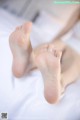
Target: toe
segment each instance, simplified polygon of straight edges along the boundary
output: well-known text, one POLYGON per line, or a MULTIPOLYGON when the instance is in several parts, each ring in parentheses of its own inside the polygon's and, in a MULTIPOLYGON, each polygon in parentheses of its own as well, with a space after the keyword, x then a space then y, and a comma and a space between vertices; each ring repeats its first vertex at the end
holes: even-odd
POLYGON ((59 51, 57 52, 57 56, 60 60, 61 59, 62 53, 63 52, 59 51))
POLYGON ((54 56, 57 58, 61 59, 62 53, 61 51, 55 50, 54 51, 54 56))
POLYGON ((25 33, 30 33, 31 32, 32 24, 31 22, 27 22, 23 24, 22 28, 25 33))
POLYGON ((48 48, 52 53, 54 50, 54 45, 53 44, 49 44, 48 48))
POLYGON ((20 30, 20 27, 16 27, 16 30, 20 30))

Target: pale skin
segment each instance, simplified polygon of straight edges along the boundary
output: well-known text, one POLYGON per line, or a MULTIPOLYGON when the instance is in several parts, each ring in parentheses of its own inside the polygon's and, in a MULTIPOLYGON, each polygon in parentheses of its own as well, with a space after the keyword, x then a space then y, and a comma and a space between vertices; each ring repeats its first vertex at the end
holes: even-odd
MULTIPOLYGON (((80 75, 80 55, 75 52, 74 50, 67 46, 62 42, 59 39, 51 43, 47 43, 39 46, 33 50, 31 46, 30 39, 30 34, 32 25, 31 22, 28 22, 19 27, 17 27, 15 31, 10 35, 10 39, 9 40, 10 46, 13 56, 13 63, 12 68, 13 74, 17 77, 21 77, 23 76, 33 69, 37 68, 38 69, 41 71, 44 81, 44 95, 46 100, 50 103, 54 103, 58 102, 62 93, 65 90, 66 86, 77 80, 77 79, 80 75)), ((56 38, 58 38, 57 36, 56 38)))
POLYGON ((73 82, 79 75, 80 68, 78 63, 79 63, 80 58, 78 54, 72 54, 75 52, 71 52, 74 50, 72 50, 67 47, 65 47, 65 45, 63 42, 59 41, 52 43, 45 44, 38 47, 33 50, 32 49, 30 42, 29 37, 31 30, 31 26, 32 26, 30 22, 29 23, 25 23, 23 26, 19 27, 11 34, 9 42, 10 42, 10 46, 13 56, 13 63, 12 68, 13 74, 17 77, 21 77, 31 70, 32 69, 37 68, 41 71, 44 81, 44 95, 46 99, 49 103, 56 103, 59 99, 61 94, 67 85, 73 82), (76 58, 77 59, 72 59, 71 63, 73 64, 67 68, 66 65, 70 64, 68 62, 66 63, 67 58, 69 62, 73 55, 74 57, 72 58, 76 58), (75 57, 76 55, 78 57, 75 57), (69 57, 71 56, 71 58, 69 57), (66 54, 63 54, 64 53, 66 54))
POLYGON ((31 46, 29 38, 28 39, 27 35, 28 34, 26 33, 31 31, 27 31, 28 29, 31 25, 31 23, 27 23, 21 27, 17 29, 11 34, 9 42, 10 42, 10 46, 13 56, 13 63, 12 68, 13 74, 17 77, 22 77, 25 73, 26 75, 26 71, 36 68, 37 68, 41 71, 44 81, 44 95, 48 102, 49 101, 51 103, 56 101, 60 96, 60 92, 59 92, 61 89, 60 83, 61 75, 61 70, 60 61, 62 52, 61 51, 56 49, 54 46, 55 45, 49 44, 45 44, 41 46, 38 47, 32 51, 31 50, 31 46), (23 27, 25 28, 26 25, 27 28, 25 33, 22 30, 23 27), (23 34, 26 34, 26 35, 24 35, 26 37, 23 42, 23 34), (17 37, 20 36, 20 38, 17 37), (21 28, 21 32, 20 30, 21 28), (22 35, 21 33, 22 32, 22 35))
MULTIPOLYGON (((58 40, 64 35, 71 30, 74 26, 80 19, 80 5, 78 5, 75 10, 72 14, 71 16, 62 30, 63 31, 59 31, 61 32, 53 39, 58 40)), ((80 39, 80 38, 79 37, 79 39, 80 39)))

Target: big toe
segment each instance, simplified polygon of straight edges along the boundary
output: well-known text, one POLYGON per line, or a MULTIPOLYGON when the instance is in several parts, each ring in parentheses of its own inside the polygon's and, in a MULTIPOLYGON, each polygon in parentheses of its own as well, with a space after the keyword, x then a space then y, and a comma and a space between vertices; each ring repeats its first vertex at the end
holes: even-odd
POLYGON ((24 32, 25 35, 25 38, 24 38, 24 36, 23 36, 23 42, 28 45, 27 46, 29 48, 31 47, 31 42, 30 42, 30 33, 31 33, 31 29, 32 29, 32 23, 31 22, 27 22, 22 25, 22 30, 24 32), (26 38, 26 39, 25 38, 26 38), (25 40, 25 41, 24 40, 25 40))
POLYGON ((31 31, 32 26, 32 22, 27 22, 22 25, 22 29, 23 29, 25 33, 30 33, 31 31))

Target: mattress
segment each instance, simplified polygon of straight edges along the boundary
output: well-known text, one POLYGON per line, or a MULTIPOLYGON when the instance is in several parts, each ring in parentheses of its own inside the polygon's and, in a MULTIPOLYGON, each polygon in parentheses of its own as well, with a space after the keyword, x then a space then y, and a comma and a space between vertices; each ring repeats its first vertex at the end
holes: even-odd
MULTIPOLYGON (((64 95, 62 99, 60 99, 59 103, 55 104, 49 104, 45 99, 43 93, 44 88, 43 81, 40 71, 38 70, 33 71, 26 76, 24 77, 19 79, 14 77, 11 70, 12 62, 12 55, 9 46, 9 37, 10 33, 14 30, 16 26, 21 24, 26 21, 15 17, 1 9, 0 10, 0 16, 1 14, 0 21, 0 113, 7 113, 10 120, 80 120, 80 80, 78 80, 74 83, 68 86, 65 91, 64 95)), ((37 39, 43 40, 42 35, 40 38, 39 29, 37 26, 33 25, 33 29, 31 35, 31 42, 37 45, 39 45, 35 43, 39 40, 37 39)), ((80 47, 77 48, 80 49, 80 47)), ((35 46, 34 44, 33 47, 35 46)))

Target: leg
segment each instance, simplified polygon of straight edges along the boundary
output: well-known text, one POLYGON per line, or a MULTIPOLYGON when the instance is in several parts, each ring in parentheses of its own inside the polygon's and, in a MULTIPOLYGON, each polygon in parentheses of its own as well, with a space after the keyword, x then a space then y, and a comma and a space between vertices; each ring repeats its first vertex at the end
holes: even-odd
POLYGON ((16 77, 20 77, 23 76, 27 68, 27 71, 29 66, 30 65, 28 65, 30 61, 31 51, 32 53, 32 48, 30 42, 29 38, 30 40, 30 35, 32 24, 33 23, 28 22, 19 27, 17 27, 15 31, 11 34, 9 40, 10 46, 13 56, 13 62, 12 69, 13 73, 16 77))
POLYGON ((76 60, 67 71, 63 72, 62 77, 61 83, 62 85, 62 89, 65 89, 66 86, 77 80, 77 79, 80 75, 80 67, 77 65, 79 65, 77 60, 76 60))

